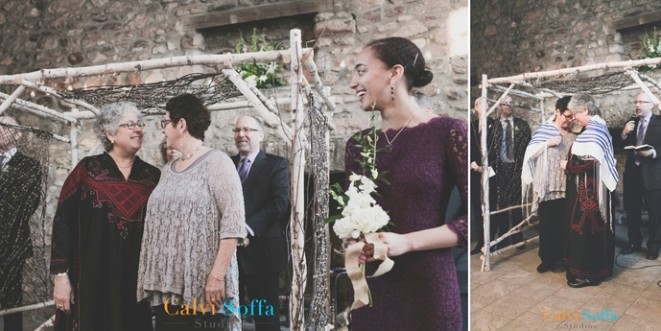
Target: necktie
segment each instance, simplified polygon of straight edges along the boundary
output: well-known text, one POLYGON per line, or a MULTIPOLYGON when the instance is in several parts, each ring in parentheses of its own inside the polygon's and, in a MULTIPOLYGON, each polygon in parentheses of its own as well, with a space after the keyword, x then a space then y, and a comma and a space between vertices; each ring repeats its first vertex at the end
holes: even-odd
POLYGON ((508 160, 513 160, 512 131, 511 123, 510 120, 506 120, 506 131, 505 135, 506 145, 506 153, 508 160))
POLYGON ((639 125, 637 135, 637 140, 636 145, 638 146, 643 144, 645 135, 646 123, 646 119, 642 119, 639 125))
MULTIPOLYGON (((639 123, 638 127, 637 132, 636 146, 639 146, 643 144, 645 135, 646 124, 646 120, 644 117, 639 123)), ((635 152, 634 154, 634 160, 636 165, 640 165, 640 158, 635 152)))
POLYGON ((239 175, 240 178, 242 183, 244 182, 247 176, 249 167, 250 159, 246 157, 245 157, 241 159, 240 164, 238 171, 239 175))

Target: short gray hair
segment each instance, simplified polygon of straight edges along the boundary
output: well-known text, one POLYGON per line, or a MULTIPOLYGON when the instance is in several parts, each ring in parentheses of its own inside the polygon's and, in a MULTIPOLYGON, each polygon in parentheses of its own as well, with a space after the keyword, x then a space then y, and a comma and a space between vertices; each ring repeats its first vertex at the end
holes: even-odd
POLYGON ((101 107, 100 112, 94 125, 94 130, 99 140, 103 143, 105 151, 109 151, 113 149, 113 145, 107 137, 105 133, 108 132, 115 134, 117 131, 120 119, 125 115, 129 113, 135 114, 141 120, 141 112, 134 103, 126 101, 117 102, 108 104, 101 107))
POLYGON ((567 108, 573 113, 577 113, 583 110, 575 110, 578 108, 586 107, 588 111, 587 114, 591 116, 600 115, 600 111, 594 99, 590 95, 582 94, 572 96, 567 106, 567 108))

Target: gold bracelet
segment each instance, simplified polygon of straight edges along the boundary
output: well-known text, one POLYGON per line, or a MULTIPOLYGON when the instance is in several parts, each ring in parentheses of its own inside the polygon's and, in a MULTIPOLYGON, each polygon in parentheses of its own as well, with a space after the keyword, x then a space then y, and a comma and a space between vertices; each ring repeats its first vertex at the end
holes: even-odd
POLYGON ((222 276, 215 275, 211 275, 211 277, 218 281, 223 282, 224 282, 224 277, 222 276))

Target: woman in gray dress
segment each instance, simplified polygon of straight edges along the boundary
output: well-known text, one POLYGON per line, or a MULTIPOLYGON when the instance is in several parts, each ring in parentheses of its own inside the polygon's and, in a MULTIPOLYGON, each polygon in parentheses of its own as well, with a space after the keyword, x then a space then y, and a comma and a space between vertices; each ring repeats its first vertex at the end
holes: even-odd
POLYGON ((238 311, 238 273, 236 257, 236 243, 246 237, 243 195, 240 179, 232 161, 224 152, 204 146, 204 133, 210 125, 210 113, 196 96, 184 94, 168 100, 165 117, 161 122, 167 146, 181 153, 180 157, 168 162, 162 170, 161 179, 149 199, 140 259, 137 295, 138 300, 148 299, 155 310, 157 330, 179 330, 198 329, 202 324, 207 329, 241 330, 241 320, 238 311))

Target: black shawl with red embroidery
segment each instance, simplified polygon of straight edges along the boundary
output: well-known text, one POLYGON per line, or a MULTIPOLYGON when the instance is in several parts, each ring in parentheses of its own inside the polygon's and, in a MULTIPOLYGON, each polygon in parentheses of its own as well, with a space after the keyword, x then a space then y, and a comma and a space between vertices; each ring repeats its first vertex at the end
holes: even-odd
POLYGON ((160 170, 136 157, 128 180, 124 178, 111 156, 105 153, 83 159, 73 170, 62 187, 53 224, 52 246, 50 272, 54 274, 68 272, 74 292, 75 303, 71 315, 65 315, 58 311, 56 322, 58 329, 122 329, 129 320, 136 322, 144 318, 136 315, 141 310, 136 308, 135 297, 140 248, 147 202, 160 177, 160 170))

